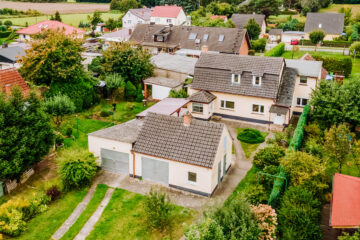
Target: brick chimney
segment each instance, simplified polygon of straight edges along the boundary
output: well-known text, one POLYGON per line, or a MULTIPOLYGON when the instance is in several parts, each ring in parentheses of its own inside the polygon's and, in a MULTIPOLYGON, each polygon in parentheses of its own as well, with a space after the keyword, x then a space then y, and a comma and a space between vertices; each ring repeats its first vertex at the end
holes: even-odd
POLYGON ((7 97, 11 96, 12 88, 11 89, 11 84, 6 84, 5 87, 5 93, 7 97))
POLYGON ((201 52, 204 53, 208 53, 208 46, 207 45, 203 45, 201 48, 201 52))
POLYGON ((191 115, 189 112, 186 112, 184 115, 184 126, 188 127, 189 126, 190 126, 192 116, 191 115))

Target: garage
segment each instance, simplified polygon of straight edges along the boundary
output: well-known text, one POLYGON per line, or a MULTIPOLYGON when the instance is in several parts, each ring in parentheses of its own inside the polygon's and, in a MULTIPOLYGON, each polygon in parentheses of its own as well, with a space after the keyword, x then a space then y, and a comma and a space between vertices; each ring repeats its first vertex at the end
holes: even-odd
POLYGON ((153 181, 167 185, 169 184, 169 164, 168 162, 160 161, 158 160, 145 157, 141 157, 142 167, 142 178, 146 180, 150 180, 153 181))
POLYGON ((129 154, 127 153, 115 151, 110 150, 101 148, 101 164, 102 168, 108 171, 114 172, 117 173, 129 174, 129 154))
POLYGON ((184 80, 179 80, 162 77, 151 77, 149 78, 144 80, 145 89, 144 96, 147 96, 147 86, 151 86, 152 90, 152 98, 156 100, 161 100, 168 97, 171 90, 180 90, 184 84, 184 80))

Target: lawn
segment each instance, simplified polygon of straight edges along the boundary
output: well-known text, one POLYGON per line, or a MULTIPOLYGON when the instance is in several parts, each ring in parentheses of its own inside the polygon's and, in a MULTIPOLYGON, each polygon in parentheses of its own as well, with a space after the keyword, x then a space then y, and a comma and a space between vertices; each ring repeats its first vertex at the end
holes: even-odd
POLYGON ((101 202, 105 195, 109 187, 105 185, 101 184, 99 184, 92 198, 86 208, 64 236, 60 239, 65 240, 70 240, 74 239, 79 232, 95 211, 101 202))
MULTIPOLYGON (((42 15, 44 16, 32 17, 19 17, 21 18, 14 17, 4 18, 0 19, 3 22, 7 20, 8 20, 12 21, 13 25, 25 27, 27 22, 29 26, 37 23, 38 22, 45 20, 49 20, 51 16, 49 15, 42 15)), ((72 26, 77 27, 81 21, 84 23, 89 22, 87 18, 88 15, 92 15, 92 13, 80 13, 78 14, 62 14, 61 17, 63 22, 72 26)), ((108 13, 103 13, 102 12, 101 17, 103 21, 107 21, 109 18, 113 18, 117 20, 118 18, 122 16, 122 13, 118 13, 106 12, 108 13)))
POLYGON ((331 12, 338 13, 338 12, 342 7, 347 8, 351 8, 352 10, 352 15, 354 16, 358 13, 360 13, 360 4, 333 4, 328 7, 328 8, 321 9, 318 11, 322 13, 331 12))
MULTIPOLYGON (((245 154, 246 158, 249 158, 254 151, 258 148, 261 143, 254 144, 248 143, 247 143, 240 141, 242 148, 245 154)), ((268 134, 268 132, 261 132, 261 133, 264 137, 265 139, 268 134)), ((237 128, 237 133, 239 134, 240 131, 244 129, 245 128, 237 128)))
MULTIPOLYGON (((115 189, 114 193, 109 203, 105 209, 101 217, 88 237, 87 240, 103 239, 126 239, 130 240, 135 239, 139 240, 144 239, 148 240, 155 239, 163 239, 163 235, 147 228, 144 218, 144 211, 143 206, 144 196, 121 189, 115 189)), ((183 234, 183 230, 182 223, 190 224, 194 219, 196 212, 176 205, 176 222, 171 239, 180 239, 183 234)))
POLYGON ((48 240, 63 223, 71 214, 76 207, 82 200, 86 194, 88 189, 81 190, 70 192, 65 195, 51 204, 49 209, 43 213, 37 216, 31 220, 27 223, 27 230, 20 235, 21 236, 15 239, 27 240, 31 240, 35 239, 40 240, 48 240))

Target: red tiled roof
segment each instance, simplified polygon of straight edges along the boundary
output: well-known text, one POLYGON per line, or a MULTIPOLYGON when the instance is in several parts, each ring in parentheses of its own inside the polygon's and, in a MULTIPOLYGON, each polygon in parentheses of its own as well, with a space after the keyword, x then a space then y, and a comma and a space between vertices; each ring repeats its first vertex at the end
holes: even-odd
POLYGON ((354 228, 352 227, 358 228, 360 225, 360 178, 341 174, 335 173, 333 181, 333 189, 331 207, 331 212, 330 225, 333 227, 350 228, 348 227, 354 228))
POLYGON ((182 7, 175 5, 167 5, 163 6, 156 6, 153 11, 151 15, 151 17, 164 17, 173 18, 177 18, 179 14, 182 9, 182 7))
POLYGON ((0 92, 4 92, 8 95, 10 94, 6 92, 7 87, 10 92, 15 86, 19 87, 24 96, 28 96, 30 92, 30 89, 18 71, 14 68, 10 68, 8 69, 0 70, 0 92))
POLYGON ((214 15, 209 18, 211 19, 218 19, 219 18, 225 21, 227 18, 226 16, 222 15, 214 15))
POLYGON ((81 34, 85 33, 85 31, 83 30, 58 21, 50 20, 45 20, 38 23, 22 29, 17 31, 16 33, 21 34, 25 34, 30 35, 37 34, 43 31, 50 30, 60 30, 64 29, 66 35, 69 35, 74 33, 81 34))

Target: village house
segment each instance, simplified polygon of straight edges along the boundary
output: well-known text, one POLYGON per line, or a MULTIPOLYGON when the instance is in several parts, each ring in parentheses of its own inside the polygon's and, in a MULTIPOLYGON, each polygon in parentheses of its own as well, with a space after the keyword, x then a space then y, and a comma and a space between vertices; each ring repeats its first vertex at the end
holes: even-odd
POLYGON ((150 50, 153 54, 157 54, 161 52, 173 53, 179 50, 183 51, 182 55, 199 57, 203 48, 210 52, 219 53, 238 54, 247 55, 249 50, 250 42, 246 30, 242 30, 234 28, 202 27, 194 26, 172 26, 138 24, 129 40, 141 45, 145 48, 150 50))
POLYGON ((12 90, 16 87, 18 87, 24 96, 29 96, 30 92, 30 88, 29 87, 19 73, 16 68, 7 68, 9 69, 0 70, 0 92, 4 93, 7 97, 11 96, 12 90))
POLYGON ((152 13, 152 9, 148 8, 141 8, 137 9, 129 9, 127 13, 123 16, 122 20, 122 24, 123 28, 130 29, 134 29, 137 24, 146 24, 150 23, 150 18, 152 13))
POLYGON ((13 68, 17 68, 17 69, 21 67, 21 65, 22 64, 18 63, 18 58, 19 58, 25 55, 25 53, 24 48, 16 46, 12 46, 12 47, 1 48, 0 51, 0 70, 2 69, 13 68))
POLYGON ((321 75, 321 70, 322 62, 310 61, 300 61, 294 64, 290 60, 289 64, 282 58, 218 54, 202 54, 195 67, 194 79, 191 85, 188 89, 189 99, 188 109, 195 118, 209 120, 213 115, 225 118, 262 124, 288 125, 292 115, 302 111, 303 106, 308 102, 310 92, 316 85, 317 80, 321 75), (312 70, 307 70, 308 66, 312 70))
POLYGON ((181 6, 173 5, 169 5, 165 4, 164 6, 155 6, 155 7, 152 12, 150 18, 150 22, 155 24, 164 25, 169 25, 171 24, 175 26, 184 25, 192 25, 187 20, 186 14, 185 13, 181 6))
POLYGON ((98 162, 103 168, 113 172, 125 174, 134 177, 155 182, 170 187, 206 196, 211 196, 231 166, 232 142, 229 132, 224 124, 193 119, 189 113, 182 117, 171 116, 149 112, 143 120, 137 119, 89 134, 89 149, 98 158, 98 162))
POLYGON ((259 26, 260 26, 261 30, 259 37, 262 38, 266 33, 266 25, 267 27, 265 15, 259 14, 233 14, 231 18, 231 19, 238 29, 245 29, 245 27, 249 21, 250 19, 254 19, 259 26))
POLYGON ((280 42, 281 40, 281 36, 283 32, 283 30, 281 29, 275 29, 273 28, 269 30, 269 40, 272 42, 280 42))
POLYGON ((30 40, 33 35, 39 34, 48 30, 52 30, 54 31, 58 30, 62 31, 63 30, 66 35, 72 35, 77 38, 83 38, 84 36, 85 30, 83 30, 61 22, 53 20, 44 20, 28 27, 21 29, 16 32, 19 36, 19 40, 21 41, 30 40))
POLYGON ((132 32, 132 29, 130 28, 123 28, 119 30, 109 33, 104 34, 101 36, 100 36, 96 38, 104 41, 104 42, 102 46, 102 49, 105 50, 109 47, 112 42, 125 42, 129 40, 132 32))
POLYGON ((306 21, 304 31, 306 35, 305 34, 305 39, 309 39, 309 34, 314 30, 319 30, 317 29, 323 30, 326 35, 324 39, 324 40, 328 40, 331 41, 338 37, 342 36, 341 35, 344 31, 344 13, 308 13, 306 17, 306 21))

